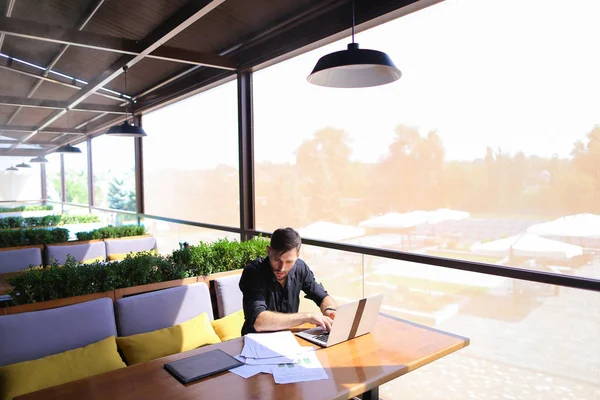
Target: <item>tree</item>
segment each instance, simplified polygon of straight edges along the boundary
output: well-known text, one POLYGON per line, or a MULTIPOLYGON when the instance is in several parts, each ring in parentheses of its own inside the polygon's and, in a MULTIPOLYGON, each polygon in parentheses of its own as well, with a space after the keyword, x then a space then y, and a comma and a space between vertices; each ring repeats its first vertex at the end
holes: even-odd
POLYGON ((349 215, 340 205, 343 200, 353 195, 350 188, 353 181, 352 164, 350 160, 351 150, 349 143, 349 135, 343 130, 330 127, 319 130, 315 133, 313 138, 301 144, 296 153, 296 166, 302 181, 303 196, 310 198, 309 213, 311 220, 324 220, 332 222, 346 222, 349 215))
POLYGON ((426 209, 441 206, 439 197, 443 175, 444 159, 444 149, 438 134, 434 131, 429 132, 425 138, 421 137, 417 129, 403 125, 397 125, 395 139, 389 147, 389 155, 380 165, 373 180, 378 187, 371 192, 386 201, 385 209, 378 209, 379 212, 395 211, 400 212, 410 211, 416 209, 426 209))
POLYGON ((109 208, 128 211, 136 211, 136 196, 135 191, 131 189, 132 185, 126 178, 113 177, 109 185, 108 192, 108 196, 109 208))

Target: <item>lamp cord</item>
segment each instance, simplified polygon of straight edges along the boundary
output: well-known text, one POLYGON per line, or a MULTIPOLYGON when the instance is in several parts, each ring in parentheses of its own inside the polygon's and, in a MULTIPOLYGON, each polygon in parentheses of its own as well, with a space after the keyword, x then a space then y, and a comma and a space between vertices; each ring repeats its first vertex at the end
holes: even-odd
POLYGON ((352 43, 354 43, 355 27, 355 4, 354 0, 352 0, 352 43))

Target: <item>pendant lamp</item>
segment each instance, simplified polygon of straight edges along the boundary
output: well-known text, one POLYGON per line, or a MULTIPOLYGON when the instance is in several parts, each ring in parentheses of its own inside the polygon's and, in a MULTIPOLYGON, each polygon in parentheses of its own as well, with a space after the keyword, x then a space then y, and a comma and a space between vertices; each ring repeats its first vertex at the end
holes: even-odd
POLYGON ((68 145, 64 145, 55 150, 56 153, 72 153, 70 154, 82 153, 81 149, 78 148, 71 145, 72 144, 66 144, 68 145))
POLYGON ((31 165, 27 164, 23 162, 21 163, 16 165, 17 168, 32 168, 31 165))
POLYGON ((49 161, 43 156, 37 156, 39 157, 32 158, 30 161, 30 163, 48 163, 49 161))
POLYGON ((13 166, 10 167, 5 170, 10 171, 18 171, 18 168, 16 168, 13 166))
MULTIPOLYGON (((134 125, 128 122, 127 111, 127 105, 129 104, 129 100, 126 100, 125 111, 125 121, 121 124, 113 126, 106 133, 115 136, 138 137, 142 137, 147 136, 143 128, 134 125)), ((125 94, 127 91, 127 74, 128 66, 123 66, 125 81, 125 94)), ((132 117, 134 116, 132 110, 132 117)))
POLYGON ((310 83, 321 86, 343 88, 356 88, 377 86, 387 84, 398 80, 402 74, 386 53, 368 49, 359 49, 359 44, 354 42, 355 17, 354 2, 352 0, 352 43, 348 44, 348 49, 328 54, 320 58, 312 72, 307 79, 310 83))

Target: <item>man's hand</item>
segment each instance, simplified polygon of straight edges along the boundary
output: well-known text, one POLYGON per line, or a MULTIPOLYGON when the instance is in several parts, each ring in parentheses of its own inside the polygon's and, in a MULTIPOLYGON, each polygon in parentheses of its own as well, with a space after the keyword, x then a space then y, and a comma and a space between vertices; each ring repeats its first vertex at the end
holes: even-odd
POLYGON ((327 309, 324 313, 324 315, 328 317, 333 320, 335 319, 335 311, 331 309, 327 309))
POLYGON ((320 327, 326 331, 330 331, 333 323, 333 319, 326 315, 323 315, 315 313, 311 313, 311 320, 310 322, 320 327))

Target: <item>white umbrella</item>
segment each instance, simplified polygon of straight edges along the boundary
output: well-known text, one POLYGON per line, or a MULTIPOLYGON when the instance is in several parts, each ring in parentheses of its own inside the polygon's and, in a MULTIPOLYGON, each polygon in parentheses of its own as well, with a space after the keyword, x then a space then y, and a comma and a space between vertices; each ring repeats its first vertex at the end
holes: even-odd
POLYGON ((324 221, 317 221, 305 227, 298 229, 299 234, 303 237, 314 239, 326 240, 331 241, 336 241, 351 238, 363 236, 365 235, 365 229, 347 225, 343 225, 324 221))
POLYGON ((428 222, 428 213, 425 211, 412 211, 414 212, 402 213, 398 213, 394 212, 368 219, 359 223, 359 226, 365 228, 407 228, 428 222))
POLYGON ((582 247, 554 240, 544 238, 528 233, 522 234, 488 242, 475 244, 471 247, 471 251, 476 254, 491 256, 502 257, 510 256, 512 250, 512 255, 527 257, 540 257, 558 259, 568 259, 582 254, 582 247))
POLYGON ((536 234, 546 236, 585 237, 593 238, 596 237, 600 237, 600 215, 585 213, 561 217, 555 220, 530 226, 527 230, 528 233, 536 234))
POLYGON ((445 208, 441 208, 436 210, 427 212, 428 216, 427 222, 430 224, 436 224, 444 221, 451 220, 457 221, 465 219, 470 217, 470 213, 465 211, 454 210, 445 208))

